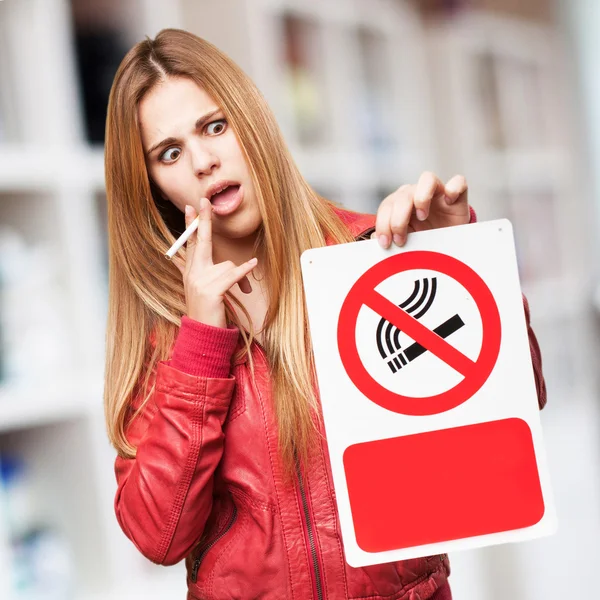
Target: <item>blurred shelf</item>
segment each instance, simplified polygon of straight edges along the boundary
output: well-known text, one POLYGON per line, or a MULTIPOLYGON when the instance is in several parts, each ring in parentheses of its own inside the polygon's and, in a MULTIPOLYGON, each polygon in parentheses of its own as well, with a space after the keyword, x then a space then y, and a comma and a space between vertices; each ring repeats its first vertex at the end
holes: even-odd
POLYGON ((20 190, 52 189, 70 186, 74 187, 83 186, 91 187, 95 189, 104 189, 104 149, 100 147, 95 147, 83 145, 70 150, 65 147, 13 145, 0 144, 0 163, 3 167, 0 171, 0 192, 20 190))
POLYGON ((595 310, 600 314, 600 283, 599 283, 595 285, 595 286, 593 294, 593 305, 595 310))
POLYGON ((183 561, 176 566, 162 567, 157 567, 147 574, 134 576, 125 583, 111 588, 109 592, 97 592, 84 594, 79 600, 162 600, 174 598, 185 598, 187 593, 186 573, 183 561))
POLYGON ((347 26, 366 26, 387 33, 397 33, 397 21, 400 15, 406 18, 414 18, 414 13, 400 2, 390 3, 383 0, 369 0, 369 2, 362 2, 354 0, 329 0, 325 2, 321 0, 251 0, 256 5, 254 9, 260 8, 268 10, 275 14, 290 13, 306 18, 316 19, 320 22, 329 22, 343 24, 347 26))
POLYGON ((0 387, 0 434, 35 427, 66 421, 88 416, 100 410, 102 406, 102 384, 97 377, 90 376, 73 378, 67 377, 43 384, 36 385, 24 384, 7 384, 0 387))
POLYGON ((510 190, 516 192, 535 189, 561 186, 565 180, 570 176, 567 151, 560 149, 522 149, 498 150, 482 149, 479 153, 471 155, 469 161, 478 168, 469 169, 469 180, 485 185, 488 189, 498 191, 510 190))
POLYGON ((322 148, 308 149, 294 147, 290 150, 304 177, 314 186, 337 187, 341 182, 346 186, 354 186, 362 188, 371 188, 376 187, 380 184, 389 184, 396 187, 413 180, 419 169, 423 170, 423 164, 418 164, 414 156, 409 153, 384 151, 367 154, 363 151, 348 151, 322 148))
POLYGON ((592 305, 593 299, 587 289, 582 284, 583 278, 581 274, 572 274, 565 277, 549 278, 535 282, 523 281, 522 286, 523 292, 527 297, 531 310, 532 320, 537 323, 544 321, 551 323, 563 319, 572 318, 587 312, 592 305))

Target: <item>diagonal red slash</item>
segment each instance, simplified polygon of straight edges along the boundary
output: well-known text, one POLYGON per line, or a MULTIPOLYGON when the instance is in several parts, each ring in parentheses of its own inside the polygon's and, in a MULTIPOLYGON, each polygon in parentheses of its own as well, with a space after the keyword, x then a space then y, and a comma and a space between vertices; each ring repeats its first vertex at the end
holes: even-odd
POLYGON ((482 278, 466 264, 448 255, 430 251, 412 251, 391 256, 376 264, 361 275, 354 283, 341 306, 337 329, 337 347, 345 372, 356 387, 365 397, 384 408, 400 414, 419 416, 436 414, 452 409, 468 400, 479 391, 490 375, 498 358, 502 336, 502 326, 498 309, 493 294, 482 278), (375 291, 381 282, 394 275, 416 269, 426 269, 446 274, 464 287, 474 300, 481 316, 483 330, 481 348, 475 364, 446 342, 375 291), (416 341, 458 372, 469 374, 453 387, 440 393, 429 396, 407 396, 388 389, 371 376, 359 355, 356 332, 359 313, 365 305, 404 330, 416 341))
POLYGON ((469 376, 476 368, 476 363, 399 307, 374 290, 369 290, 363 299, 364 304, 380 315, 447 364, 465 377, 469 376))

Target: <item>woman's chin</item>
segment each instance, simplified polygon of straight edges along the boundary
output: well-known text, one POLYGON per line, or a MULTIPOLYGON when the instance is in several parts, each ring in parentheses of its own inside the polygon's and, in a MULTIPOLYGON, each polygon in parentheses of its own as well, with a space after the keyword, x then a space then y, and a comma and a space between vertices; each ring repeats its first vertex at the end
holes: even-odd
POLYGON ((231 215, 227 223, 223 223, 221 227, 214 227, 214 233, 222 238, 242 240, 248 238, 255 238, 258 234, 262 225, 262 219, 248 218, 247 215, 239 214, 241 215, 231 215))

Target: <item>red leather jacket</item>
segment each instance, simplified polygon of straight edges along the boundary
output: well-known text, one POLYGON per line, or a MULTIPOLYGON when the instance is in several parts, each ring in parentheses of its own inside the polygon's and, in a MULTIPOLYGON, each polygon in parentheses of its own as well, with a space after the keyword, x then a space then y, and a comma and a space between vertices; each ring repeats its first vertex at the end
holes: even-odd
MULTIPOLYGON (((169 360, 160 362, 152 375, 155 389, 142 414, 127 425, 127 437, 137 448, 136 459, 117 458, 115 466, 118 486, 115 502, 116 515, 124 532, 148 559, 167 566, 186 559, 189 592, 188 599, 346 599, 425 600, 434 597, 450 597, 446 581, 450 571, 447 554, 353 569, 345 562, 326 443, 321 444, 311 465, 297 474, 295 485, 285 484, 277 451, 277 435, 268 365, 262 348, 254 342, 255 382, 251 380, 247 359, 230 364, 239 340, 238 329, 213 328, 184 317, 169 360)), ((356 237, 373 226, 374 217, 343 211, 339 212, 356 237)), ((532 356, 540 404, 545 404, 545 390, 538 347, 533 332, 529 328, 532 356)))

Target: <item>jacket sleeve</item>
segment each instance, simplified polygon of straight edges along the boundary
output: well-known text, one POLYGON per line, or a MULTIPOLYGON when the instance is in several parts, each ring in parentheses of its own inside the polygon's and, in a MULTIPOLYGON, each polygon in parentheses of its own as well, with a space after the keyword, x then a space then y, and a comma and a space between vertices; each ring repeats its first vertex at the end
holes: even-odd
MULTIPOLYGON (((545 381, 542 370, 542 361, 540 349, 538 342, 530 322, 530 311, 527 299, 523 294, 523 300, 526 323, 533 369, 538 399, 538 403, 540 410, 546 405, 547 399, 545 381)), ((477 221, 477 216, 475 210, 469 205, 470 218, 469 223, 473 223, 477 221)))
POLYGON ((543 409, 547 402, 546 385, 542 370, 542 359, 539 344, 530 323, 530 311, 528 302, 526 297, 523 294, 524 309, 528 335, 530 350, 539 406, 540 410, 543 409))
MULTIPOLYGON (((201 536, 212 506, 213 474, 222 456, 224 439, 222 427, 227 414, 235 383, 234 378, 230 376, 231 360, 239 334, 238 329, 212 327, 184 317, 170 360, 159 362, 151 377, 149 390, 153 390, 143 410, 126 428, 127 439, 137 448, 136 457, 131 459, 116 457, 115 468, 118 487, 115 499, 115 510, 118 521, 124 532, 147 558, 156 563, 168 565, 177 563, 187 555, 201 536)), ((136 397, 132 409, 137 409, 143 398, 136 397)))

